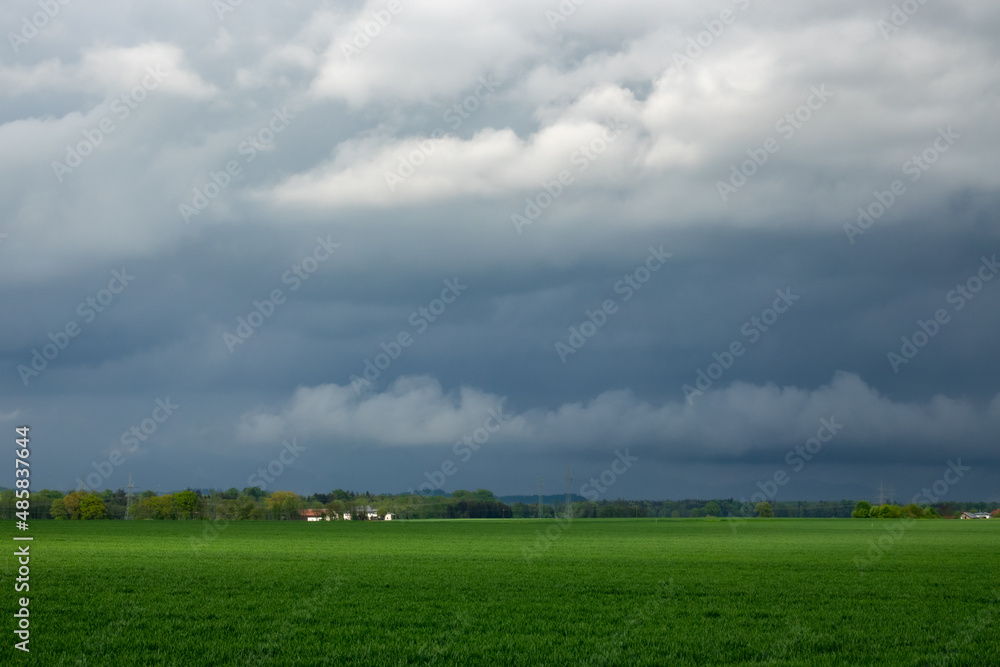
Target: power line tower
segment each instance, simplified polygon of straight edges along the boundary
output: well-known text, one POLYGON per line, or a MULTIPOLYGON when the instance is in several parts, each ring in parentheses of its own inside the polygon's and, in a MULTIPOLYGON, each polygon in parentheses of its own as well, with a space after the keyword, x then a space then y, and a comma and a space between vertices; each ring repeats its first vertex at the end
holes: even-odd
POLYGON ((571 467, 567 467, 567 478, 566 507, 565 514, 567 519, 572 519, 572 482, 573 480, 571 467))
POLYGON ((539 519, 543 518, 543 479, 541 476, 539 480, 538 495, 538 517, 539 519))
POLYGON ((132 514, 132 509, 134 494, 134 487, 130 472, 129 477, 129 483, 127 487, 126 506, 125 520, 129 520, 134 518, 132 514))
POLYGON ((882 483, 880 480, 878 505, 880 506, 884 504, 885 499, 884 488, 882 483))
POLYGON ((890 505, 894 504, 894 487, 890 486, 889 491, 889 503, 890 505))

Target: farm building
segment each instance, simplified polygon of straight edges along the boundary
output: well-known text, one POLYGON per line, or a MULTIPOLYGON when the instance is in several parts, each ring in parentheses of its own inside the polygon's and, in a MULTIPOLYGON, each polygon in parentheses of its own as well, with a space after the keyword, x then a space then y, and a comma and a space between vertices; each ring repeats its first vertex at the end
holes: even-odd
POLYGON ((986 512, 962 512, 960 519, 989 519, 991 516, 991 514, 986 512))
MULTIPOLYGON (((324 520, 328 521, 338 518, 338 513, 330 514, 327 509, 304 509, 299 511, 300 518, 309 521, 320 521, 324 520)), ((369 520, 393 520, 397 515, 387 512, 381 518, 377 509, 366 506, 364 509, 365 517, 369 520)), ((350 512, 343 512, 339 516, 342 520, 352 520, 354 515, 350 512)))

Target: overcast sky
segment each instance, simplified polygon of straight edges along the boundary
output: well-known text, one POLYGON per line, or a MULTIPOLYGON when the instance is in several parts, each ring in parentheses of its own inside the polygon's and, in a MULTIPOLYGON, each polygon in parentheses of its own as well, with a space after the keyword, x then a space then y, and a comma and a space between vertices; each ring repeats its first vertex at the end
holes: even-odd
POLYGON ((598 498, 749 497, 759 491, 777 499, 876 498, 880 482, 906 502, 926 486, 953 500, 998 497, 1000 397, 998 382, 1000 150, 1000 6, 976 1, 893 4, 887 1, 511 2, 95 2, 45 5, 19 0, 0 7, 5 44, 0 45, 0 423, 33 428, 33 488, 124 487, 128 481, 159 491, 258 484, 300 492, 489 489, 499 493, 562 493, 605 475, 598 498))

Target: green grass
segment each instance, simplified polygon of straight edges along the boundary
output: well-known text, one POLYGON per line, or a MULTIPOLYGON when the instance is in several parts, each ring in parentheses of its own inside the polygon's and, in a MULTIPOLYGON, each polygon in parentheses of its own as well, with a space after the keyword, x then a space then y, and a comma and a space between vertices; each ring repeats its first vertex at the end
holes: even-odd
MULTIPOLYGON (((732 528, 727 520, 638 520, 578 520, 563 531, 552 521, 299 522, 233 523, 195 553, 189 538, 202 535, 200 522, 34 522, 31 565, 31 654, 5 649, 24 665, 178 665, 493 664, 514 665, 833 664, 968 665, 1000 664, 998 632, 1000 521, 916 521, 896 539, 883 538, 884 555, 860 571, 854 559, 869 554, 870 542, 901 522, 860 520, 748 520, 732 528), (546 528, 556 536, 529 561, 524 555, 546 528)), ((14 556, 2 562, 12 613, 14 556)))

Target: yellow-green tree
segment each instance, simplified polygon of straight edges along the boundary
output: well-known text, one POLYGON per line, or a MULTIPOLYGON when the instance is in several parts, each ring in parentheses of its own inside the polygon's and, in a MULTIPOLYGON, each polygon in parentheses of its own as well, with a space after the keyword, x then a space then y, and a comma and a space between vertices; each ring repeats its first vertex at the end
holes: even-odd
POLYGON ((95 494, 88 494, 80 499, 79 508, 79 518, 85 520, 107 519, 107 512, 105 504, 102 498, 95 494))
POLYGON ((274 491, 267 500, 269 509, 274 516, 283 519, 297 518, 300 502, 298 495, 290 491, 274 491))
POLYGON ((178 514, 182 518, 194 518, 199 509, 199 498, 192 490, 186 490, 173 494, 173 502, 178 514))

